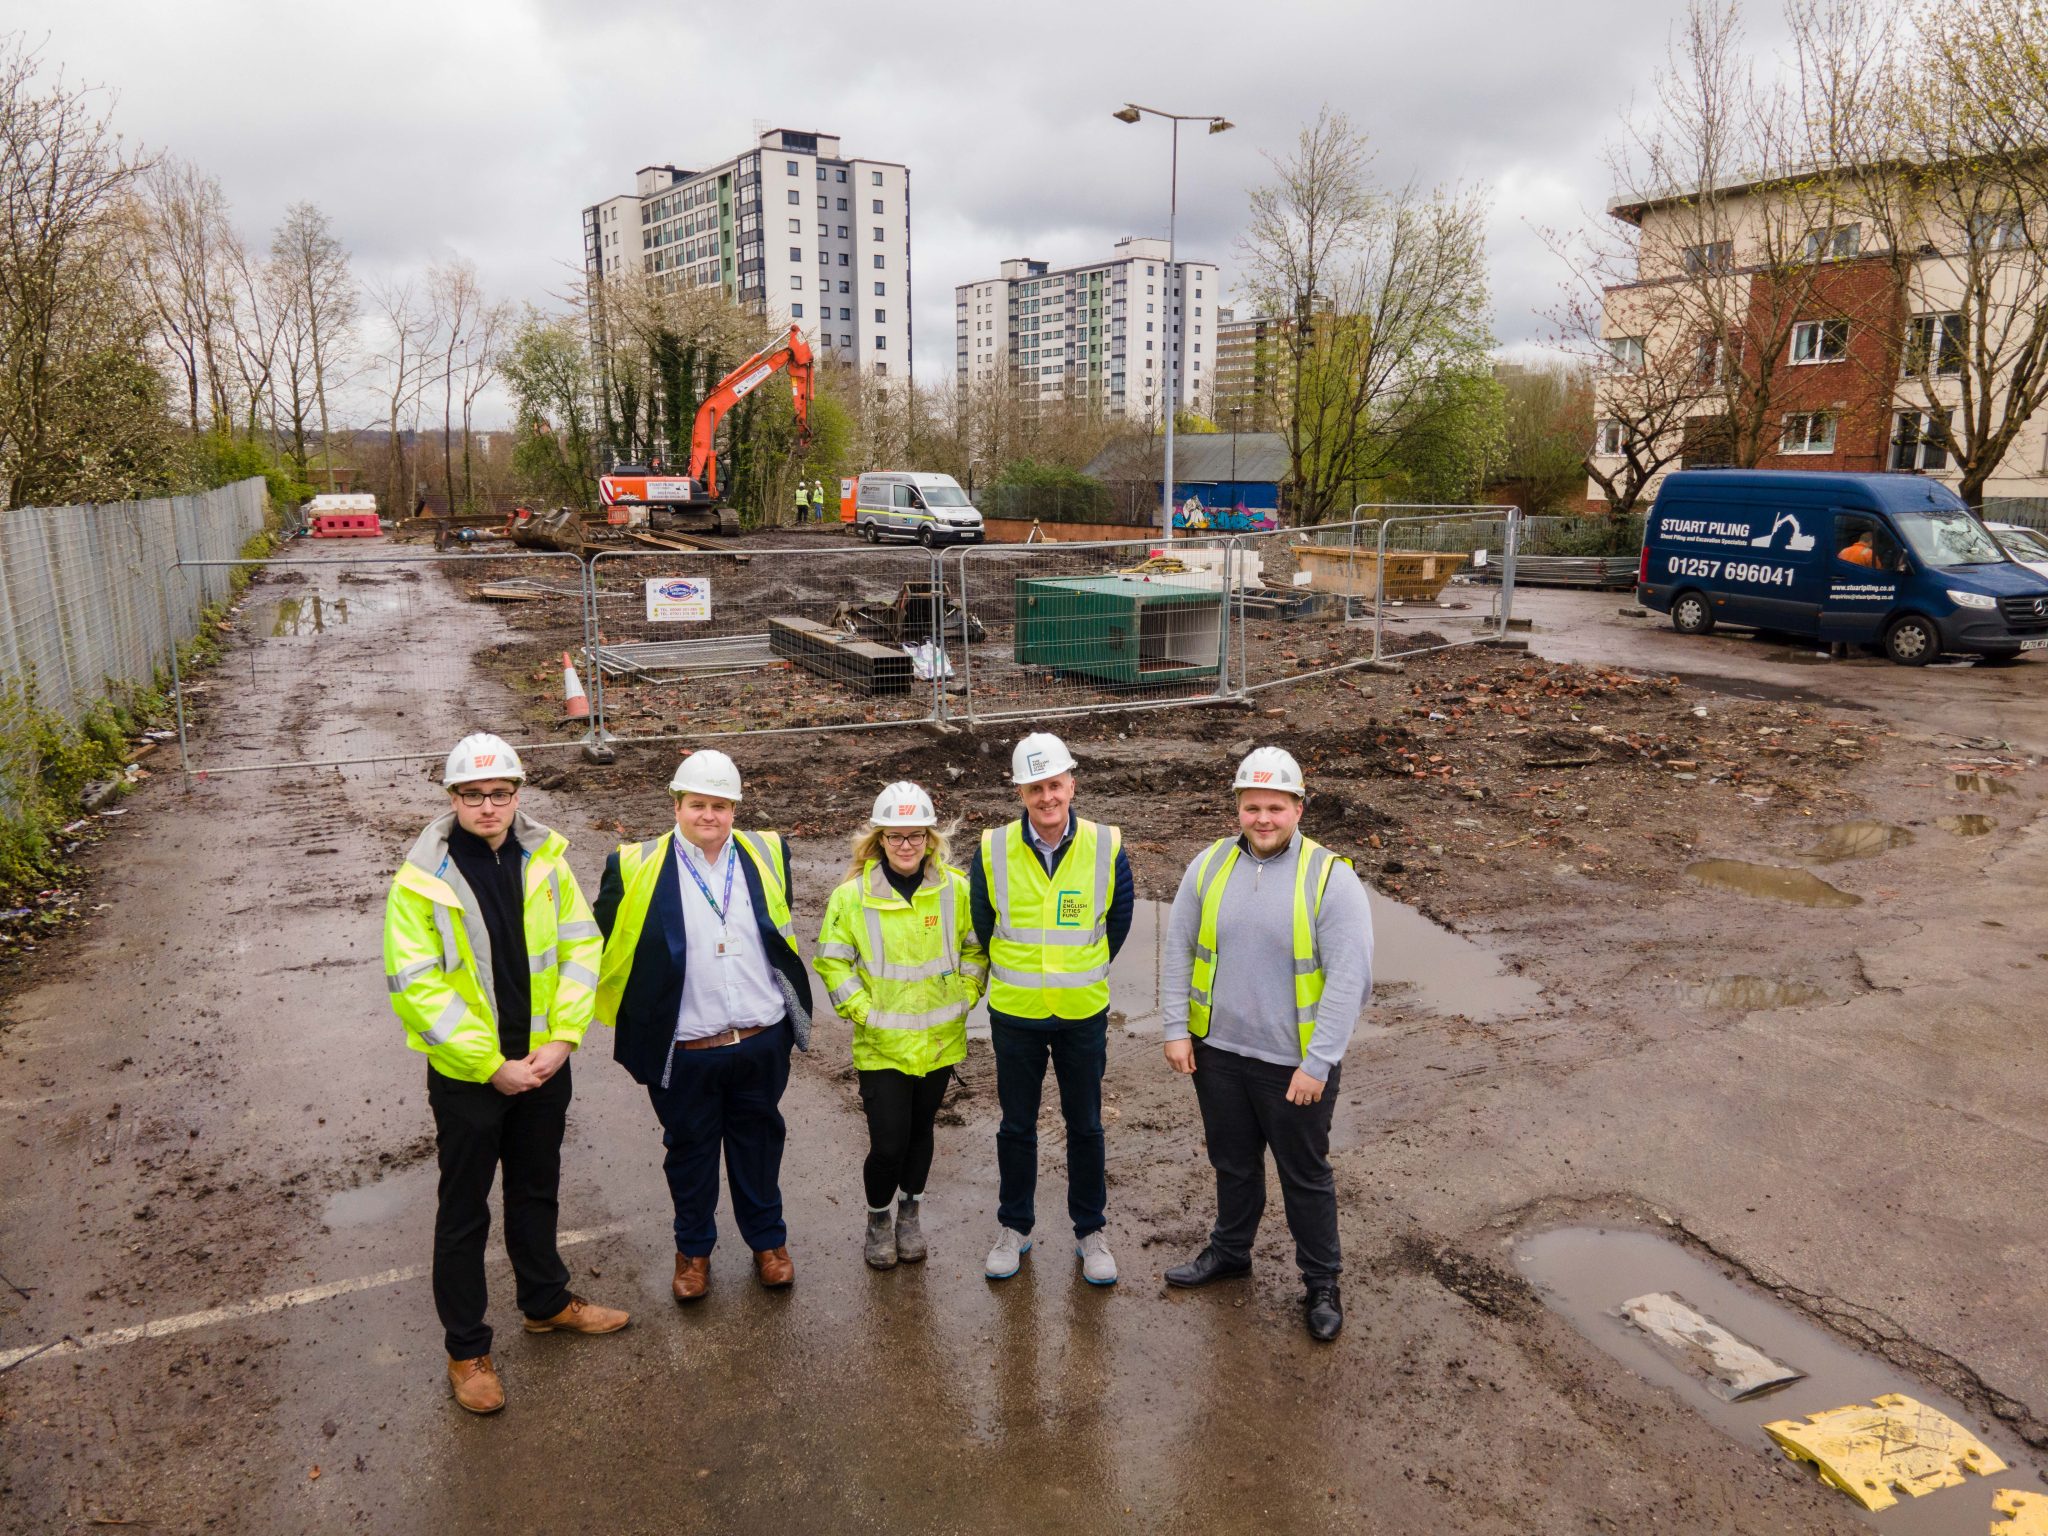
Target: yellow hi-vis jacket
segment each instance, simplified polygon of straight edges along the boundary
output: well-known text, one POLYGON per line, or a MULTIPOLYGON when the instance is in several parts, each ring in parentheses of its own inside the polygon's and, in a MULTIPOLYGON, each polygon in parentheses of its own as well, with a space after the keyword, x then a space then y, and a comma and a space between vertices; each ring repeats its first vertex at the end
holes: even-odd
POLYGON ((820 933, 816 967, 835 1009, 853 1024, 852 1058, 857 1071, 891 1069, 919 1077, 962 1061, 966 1053, 966 1018, 987 984, 988 960, 973 930, 966 875, 928 858, 921 883, 908 901, 896 892, 880 860, 868 860, 860 876, 846 880, 832 892, 820 933))
MULTIPOLYGON (((384 934, 386 981, 393 1009, 406 1027, 408 1045, 426 1054, 433 1068, 449 1078, 486 1082, 504 1062, 490 974, 490 944, 476 897, 449 854, 448 841, 456 819, 451 811, 425 828, 394 877, 387 900, 384 934)), ((578 1046, 592 1018, 602 942, 598 926, 566 860, 567 840, 519 813, 511 829, 523 853, 523 924, 531 972, 530 1046, 561 1041, 578 1046)))
MULTIPOLYGON (((1298 852, 1293 899, 1292 941, 1296 1022, 1305 1059, 1316 1020, 1316 1007, 1325 988, 1325 974, 1317 936, 1317 923, 1327 885, 1338 855, 1303 835, 1298 852)), ((1241 851, 1237 838, 1218 839, 1201 857, 1196 879, 1200 910, 1194 960, 1191 973, 1188 1024, 1190 1035, 1200 1038, 1209 1032, 1214 981, 1219 958, 1218 916, 1230 872, 1241 851)))
POLYGON ((1037 853, 1026 844, 1023 820, 981 834, 980 856, 996 923, 989 943, 990 1008, 1020 1018, 1086 1019, 1108 1008, 1110 955, 1106 929, 1122 832, 1076 817, 1073 836, 1055 876, 1048 876, 1037 853))

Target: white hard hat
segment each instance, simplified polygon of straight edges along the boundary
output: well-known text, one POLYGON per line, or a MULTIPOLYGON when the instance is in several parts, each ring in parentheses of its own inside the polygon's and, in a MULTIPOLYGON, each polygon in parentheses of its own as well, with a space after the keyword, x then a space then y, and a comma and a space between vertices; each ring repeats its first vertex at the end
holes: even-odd
POLYGON ((523 782, 525 776, 522 763, 516 751, 498 736, 487 733, 476 733, 463 738, 450 752, 444 765, 443 786, 450 789, 464 783, 503 779, 516 783, 523 782))
POLYGON ((1239 765, 1233 785, 1233 790, 1266 789, 1282 791, 1301 798, 1305 793, 1302 771, 1296 759, 1285 750, 1277 747, 1259 747, 1249 753, 1239 765))
POLYGON ((1015 747, 1012 761, 1013 783, 1022 786, 1041 781, 1072 770, 1077 766, 1069 750, 1060 738, 1048 733, 1033 733, 1022 739, 1015 747))
POLYGON ((740 772, 729 755, 714 749, 703 749, 692 753, 681 761, 669 785, 670 794, 678 796, 693 793, 724 798, 737 803, 742 799, 740 772))
POLYGON ((938 823, 935 808, 928 794, 917 784, 907 781, 899 781, 888 786, 877 796, 871 816, 871 822, 878 827, 932 827, 938 823))

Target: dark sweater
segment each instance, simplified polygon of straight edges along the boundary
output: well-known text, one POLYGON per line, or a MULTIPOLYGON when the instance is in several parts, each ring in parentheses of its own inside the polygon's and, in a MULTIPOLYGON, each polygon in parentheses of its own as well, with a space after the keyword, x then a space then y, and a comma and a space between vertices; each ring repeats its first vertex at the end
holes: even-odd
POLYGON ((899 874, 888 861, 885 854, 882 861, 882 868, 889 883, 906 902, 914 902, 915 893, 924 881, 925 861, 921 860, 917 868, 907 875, 899 874))
POLYGON ((457 825, 449 833, 449 854, 476 897, 491 949, 491 982, 500 1035, 500 1051, 509 1060, 524 1059, 530 1052, 531 985, 528 953, 523 924, 523 884, 524 852, 511 831, 495 852, 485 840, 457 825))
MULTIPOLYGON (((1119 846, 1115 859, 1110 904, 1105 917, 1106 938, 1112 961, 1121 950, 1130 930, 1135 903, 1134 878, 1124 850, 1119 846)), ((971 915, 974 929, 984 949, 989 945, 995 926, 995 914, 984 865, 978 849, 969 862, 971 915)), ((1076 817, 1070 812, 1067 831, 1057 851, 1049 857, 1038 849, 1026 828, 1025 845, 1051 876, 1070 852, 1075 832, 1076 817)), ((991 1021, 1031 1028, 1050 1029, 1072 1022, 1056 1018, 1019 1018, 990 1006, 991 1021)))

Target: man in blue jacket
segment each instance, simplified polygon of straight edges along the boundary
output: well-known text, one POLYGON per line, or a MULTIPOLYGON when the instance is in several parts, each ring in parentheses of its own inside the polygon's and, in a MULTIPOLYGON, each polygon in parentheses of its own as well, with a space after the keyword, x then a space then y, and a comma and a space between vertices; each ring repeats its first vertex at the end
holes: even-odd
POLYGON ((664 1130, 664 1167, 674 1206, 677 1256, 672 1291, 678 1303, 700 1299, 708 1289, 721 1151, 737 1223, 763 1287, 782 1288, 794 1281, 778 1178, 787 1133, 778 1105, 788 1081, 791 1047, 808 1049, 812 1003, 809 982, 792 935, 788 849, 778 833, 732 829, 742 787, 737 767, 723 752, 703 749, 682 760, 670 784, 678 829, 645 843, 623 845, 607 859, 594 915, 606 936, 595 1015, 615 1029, 614 1056, 647 1091, 664 1130))

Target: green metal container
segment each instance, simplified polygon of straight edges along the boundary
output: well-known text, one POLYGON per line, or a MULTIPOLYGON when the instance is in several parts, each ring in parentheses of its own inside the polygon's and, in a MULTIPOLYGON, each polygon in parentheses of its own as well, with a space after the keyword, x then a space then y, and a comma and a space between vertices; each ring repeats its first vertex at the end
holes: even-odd
POLYGON ((1221 591, 1112 575, 1095 577, 1018 579, 1015 584, 1014 660, 1125 687, 1216 678, 1222 668, 1225 628, 1221 591))

